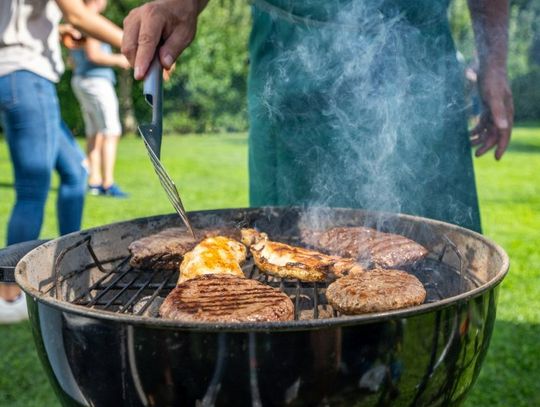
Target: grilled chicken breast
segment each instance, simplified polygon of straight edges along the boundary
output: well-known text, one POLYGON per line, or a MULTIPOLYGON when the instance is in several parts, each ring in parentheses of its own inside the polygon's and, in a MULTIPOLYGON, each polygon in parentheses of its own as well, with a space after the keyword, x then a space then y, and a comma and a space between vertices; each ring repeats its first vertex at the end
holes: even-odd
POLYGON ((327 299, 334 309, 344 314, 349 315, 386 311, 414 306, 423 303, 426 296, 426 292, 422 284, 415 276, 399 270, 375 269, 361 274, 350 275, 339 279, 329 285, 326 291, 327 299))
POLYGON ((233 239, 223 236, 216 236, 205 239, 184 255, 184 258, 180 266, 180 275, 178 283, 207 274, 223 274, 234 275, 240 277, 245 277, 240 265, 245 261, 247 254, 247 249, 243 244, 233 239))
POLYGON ((255 280, 226 275, 218 275, 214 274, 201 276, 181 283, 171 291, 160 307, 160 315, 164 318, 183 321, 225 322, 249 322, 272 321, 284 321, 294 319, 294 305, 288 296, 277 289, 268 286, 255 280))
POLYGON ((237 239, 240 239, 240 230, 231 228, 197 229, 197 240, 184 228, 168 228, 159 232, 134 241, 130 244, 128 248, 131 254, 130 265, 139 269, 150 269, 177 270, 181 263, 184 255, 195 247, 199 241, 205 238, 219 235, 237 239))
POLYGON ((301 235, 302 241, 311 247, 329 254, 342 256, 357 259, 364 264, 370 264, 374 266, 391 269, 413 263, 427 256, 428 250, 417 242, 400 235, 382 232, 366 227, 336 227, 322 231, 304 230, 301 235))
POLYGON ((357 263, 352 259, 326 255, 316 251, 293 246, 286 244, 269 240, 267 234, 258 232, 254 229, 242 229, 242 242, 249 247, 256 265, 262 272, 284 278, 293 278, 308 282, 324 281, 330 277, 339 277, 352 273, 363 272, 362 266, 357 263))

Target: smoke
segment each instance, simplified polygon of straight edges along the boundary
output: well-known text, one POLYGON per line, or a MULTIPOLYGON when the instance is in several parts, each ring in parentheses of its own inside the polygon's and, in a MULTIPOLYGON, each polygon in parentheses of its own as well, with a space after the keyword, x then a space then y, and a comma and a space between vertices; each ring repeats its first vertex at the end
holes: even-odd
MULTIPOLYGON (((353 1, 338 10, 331 1, 323 14, 327 20, 323 23, 296 17, 288 22, 283 15, 274 15, 278 34, 272 44, 278 51, 269 62, 268 71, 259 96, 264 116, 278 132, 278 146, 289 153, 281 158, 290 175, 278 181, 281 195, 279 204, 303 204, 310 207, 355 207, 392 212, 405 212, 461 223, 472 216, 470 207, 456 200, 447 185, 466 175, 458 166, 456 158, 466 147, 461 140, 447 148, 448 127, 462 128, 461 80, 455 72, 455 54, 448 36, 432 31, 445 17, 445 9, 422 10, 413 18, 400 10, 386 7, 383 1, 353 1)), ((429 9, 429 3, 418 2, 429 9)))

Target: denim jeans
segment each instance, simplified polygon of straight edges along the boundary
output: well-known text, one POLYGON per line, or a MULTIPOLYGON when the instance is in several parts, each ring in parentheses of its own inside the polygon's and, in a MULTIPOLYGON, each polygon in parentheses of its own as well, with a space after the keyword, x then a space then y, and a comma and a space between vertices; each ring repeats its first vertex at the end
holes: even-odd
POLYGON ((54 83, 29 71, 20 70, 0 77, 0 111, 12 161, 15 181, 16 201, 9 220, 7 238, 7 245, 38 238, 42 227, 45 205, 51 181, 52 172, 55 168, 60 178, 57 205, 58 228, 61 235, 79 230, 82 216, 86 184, 86 170, 83 166, 84 155, 61 118, 57 94, 54 83))

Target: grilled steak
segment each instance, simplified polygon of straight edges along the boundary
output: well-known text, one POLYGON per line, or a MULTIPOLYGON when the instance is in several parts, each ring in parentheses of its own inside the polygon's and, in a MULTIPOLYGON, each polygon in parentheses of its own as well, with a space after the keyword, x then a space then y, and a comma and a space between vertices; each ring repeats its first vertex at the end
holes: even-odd
POLYGON ((166 298, 160 308, 160 315, 164 318, 183 321, 225 322, 287 321, 294 319, 294 305, 288 296, 280 291, 255 280, 224 275, 205 275, 179 284, 166 298))
POLYGON ((334 309, 344 314, 350 315, 393 310, 420 304, 424 302, 426 296, 426 292, 422 284, 415 276, 399 270, 376 269, 364 273, 347 276, 337 280, 328 286, 326 293, 327 299, 334 309))
POLYGON ((363 268, 352 259, 326 255, 316 251, 298 247, 291 246, 283 243, 271 241, 265 233, 260 233, 253 229, 242 229, 242 242, 248 246, 253 256, 254 262, 260 271, 283 278, 294 278, 303 281, 322 281, 326 280, 330 277, 340 277, 352 272, 362 272, 363 268))
POLYGON ((135 241, 129 245, 129 250, 132 255, 130 262, 131 266, 141 269, 154 269, 177 270, 182 260, 185 253, 193 249, 199 241, 207 237, 221 235, 233 238, 240 238, 240 233, 238 229, 227 228, 202 230, 197 230, 198 240, 194 239, 186 229, 180 228, 168 228, 156 234, 151 235, 135 241))
POLYGON ((321 250, 327 253, 357 259, 364 264, 371 264, 375 266, 391 269, 413 263, 427 256, 428 252, 426 248, 410 239, 400 235, 380 232, 374 229, 365 227, 337 227, 322 231, 305 230, 301 232, 301 238, 303 242, 317 250, 321 250))
POLYGON ((244 277, 241 265, 245 260, 247 255, 247 249, 242 243, 224 236, 208 237, 198 244, 190 251, 186 253, 180 267, 179 283, 197 277, 207 274, 226 274, 244 277))

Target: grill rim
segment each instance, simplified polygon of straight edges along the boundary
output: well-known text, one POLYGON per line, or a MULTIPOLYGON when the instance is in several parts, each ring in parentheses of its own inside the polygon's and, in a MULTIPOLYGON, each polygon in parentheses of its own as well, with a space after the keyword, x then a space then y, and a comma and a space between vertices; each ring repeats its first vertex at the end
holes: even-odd
MULTIPOLYGON (((448 307, 465 303, 497 287, 509 271, 509 258, 503 249, 496 243, 476 232, 448 223, 416 216, 346 208, 327 208, 331 210, 353 211, 373 216, 387 216, 396 217, 417 223, 426 223, 452 230, 472 239, 479 240, 500 256, 501 266, 492 279, 476 288, 466 292, 434 302, 397 310, 350 316, 341 316, 330 318, 275 322, 208 323, 204 322, 185 322, 127 314, 121 314, 110 311, 89 308, 53 298, 33 288, 25 277, 26 269, 32 269, 32 257, 61 241, 74 237, 83 238, 107 229, 140 222, 149 222, 162 219, 167 216, 175 216, 175 214, 160 215, 133 219, 100 226, 66 235, 50 241, 27 253, 18 264, 15 270, 15 279, 23 291, 28 294, 27 301, 35 301, 53 308, 88 318, 144 327, 191 331, 218 332, 279 332, 313 330, 372 323, 405 318, 441 310, 448 307)), ((302 211, 306 208, 292 207, 283 208, 277 207, 261 207, 259 208, 237 208, 199 211, 189 212, 189 215, 208 216, 230 213, 263 210, 281 210, 285 209, 302 211)))

